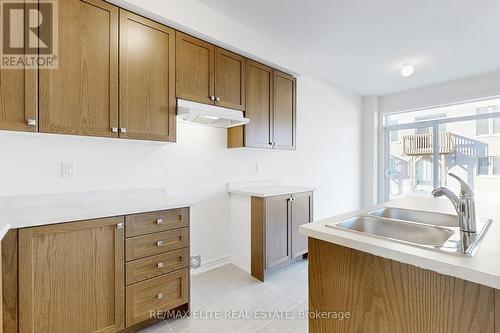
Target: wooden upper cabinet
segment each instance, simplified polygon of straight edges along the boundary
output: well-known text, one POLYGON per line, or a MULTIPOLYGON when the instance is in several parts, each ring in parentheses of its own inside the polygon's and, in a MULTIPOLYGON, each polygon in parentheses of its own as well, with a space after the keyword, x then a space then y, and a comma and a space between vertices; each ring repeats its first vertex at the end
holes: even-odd
POLYGON ((194 101, 207 104, 213 104, 215 96, 214 87, 214 69, 215 65, 214 60, 214 46, 211 44, 178 31, 176 33, 176 94, 178 98, 194 101))
POLYGON ((37 131, 37 126, 38 122, 37 115, 37 100, 36 96, 37 86, 37 77, 35 69, 0 69, 0 130, 28 131, 33 132, 37 131))
POLYGON ((274 70, 274 106, 273 110, 274 118, 273 128, 274 138, 274 148, 279 149, 295 149, 296 113, 296 80, 293 76, 274 70))
POLYGON ((244 57, 218 47, 215 47, 215 105, 245 111, 245 74, 246 70, 244 57))
POLYGON ((119 224, 124 222, 124 217, 117 217, 20 229, 19 233, 19 333, 66 333, 117 332, 124 328, 124 230, 119 224))
POLYGON ((174 30, 158 23, 124 10, 120 10, 120 127, 120 137, 125 138, 175 142, 176 136, 175 64, 175 34, 174 30))
POLYGON ((272 107, 273 109, 273 70, 272 68, 247 59, 246 66, 246 110, 245 117, 250 118, 250 123, 244 127, 244 145, 247 147, 272 148, 273 126, 272 107))
POLYGON ((104 1, 98 0, 65 0, 59 2, 59 29, 59 69, 41 69, 39 73, 40 77, 39 87, 40 127, 40 132, 111 137, 119 136, 112 129, 118 127, 118 8, 104 1))

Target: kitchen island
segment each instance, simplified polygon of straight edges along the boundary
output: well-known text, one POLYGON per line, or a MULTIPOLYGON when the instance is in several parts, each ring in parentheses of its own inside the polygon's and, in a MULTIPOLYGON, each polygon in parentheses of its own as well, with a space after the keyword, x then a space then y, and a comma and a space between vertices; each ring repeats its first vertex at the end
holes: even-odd
MULTIPOLYGON (((309 237, 309 311, 320 315, 310 317, 310 332, 499 332, 500 325, 500 249, 498 221, 500 216, 498 205, 487 203, 478 203, 478 216, 486 216, 494 220, 479 247, 474 257, 457 256, 336 228, 326 227, 327 223, 337 222, 375 210, 378 206, 301 226, 301 232, 309 237), (349 317, 342 315, 343 320, 327 318, 329 313, 349 313, 349 317)), ((428 197, 410 197, 382 205, 383 206, 430 211, 440 213, 455 213, 452 205, 445 199, 436 199, 428 197)))

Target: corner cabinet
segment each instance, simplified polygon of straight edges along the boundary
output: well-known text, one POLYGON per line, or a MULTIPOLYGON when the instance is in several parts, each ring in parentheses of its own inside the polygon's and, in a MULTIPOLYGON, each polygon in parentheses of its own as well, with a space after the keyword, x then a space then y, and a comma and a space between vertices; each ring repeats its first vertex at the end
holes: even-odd
POLYGON ((50 225, 19 230, 19 332, 42 333, 93 332, 115 332, 124 328, 124 256, 124 217, 50 225))
POLYGON ((285 264, 303 256, 308 252, 307 241, 307 237, 301 234, 298 229, 300 225, 312 222, 313 218, 313 192, 299 193, 261 198, 263 197, 251 197, 251 275, 261 281, 265 281, 265 271, 272 268, 285 264))
POLYGON ((176 142, 176 136, 175 62, 175 34, 174 30, 160 24, 124 10, 120 10, 120 68, 119 72, 120 82, 120 137, 134 139, 176 142))
POLYGON ((294 77, 254 61, 247 60, 246 81, 246 108, 245 116, 250 119, 250 123, 246 125, 228 129, 228 148, 246 147, 291 150, 296 149, 296 81, 294 77))

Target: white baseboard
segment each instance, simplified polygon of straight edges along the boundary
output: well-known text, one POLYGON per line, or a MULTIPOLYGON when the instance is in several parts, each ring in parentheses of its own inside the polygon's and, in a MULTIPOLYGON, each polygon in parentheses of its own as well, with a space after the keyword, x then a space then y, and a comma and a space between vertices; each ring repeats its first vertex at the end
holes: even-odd
POLYGON ((202 261, 202 264, 200 268, 194 269, 191 270, 191 275, 197 275, 214 269, 231 263, 231 258, 229 254, 228 256, 226 256, 211 260, 204 263, 202 261))

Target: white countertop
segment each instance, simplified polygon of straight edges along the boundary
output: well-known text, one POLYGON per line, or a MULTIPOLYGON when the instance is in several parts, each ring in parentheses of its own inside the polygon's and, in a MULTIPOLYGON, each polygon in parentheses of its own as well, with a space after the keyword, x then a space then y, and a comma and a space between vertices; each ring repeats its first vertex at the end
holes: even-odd
POLYGON ((189 203, 166 195, 164 190, 155 189, 151 190, 143 190, 87 192, 9 197, 0 197, 0 240, 9 229, 76 221, 83 220, 163 210, 190 206, 189 203))
POLYGON ((232 188, 228 190, 229 193, 236 194, 252 196, 261 197, 268 197, 282 195, 298 193, 315 191, 315 188, 311 187, 296 186, 284 185, 267 185, 265 186, 255 186, 236 188, 232 188))
MULTIPOLYGON (((500 289, 500 205, 489 203, 476 203, 478 217, 493 219, 493 223, 480 244, 474 257, 470 258, 448 254, 361 234, 345 230, 338 229, 325 226, 326 223, 341 221, 348 218, 374 210, 379 206, 373 207, 300 226, 301 233, 310 237, 358 250, 378 256, 427 269, 473 282, 500 289)), ((385 206, 456 214, 449 200, 445 198, 436 198, 420 197, 410 197, 390 202, 380 206, 385 206)))

